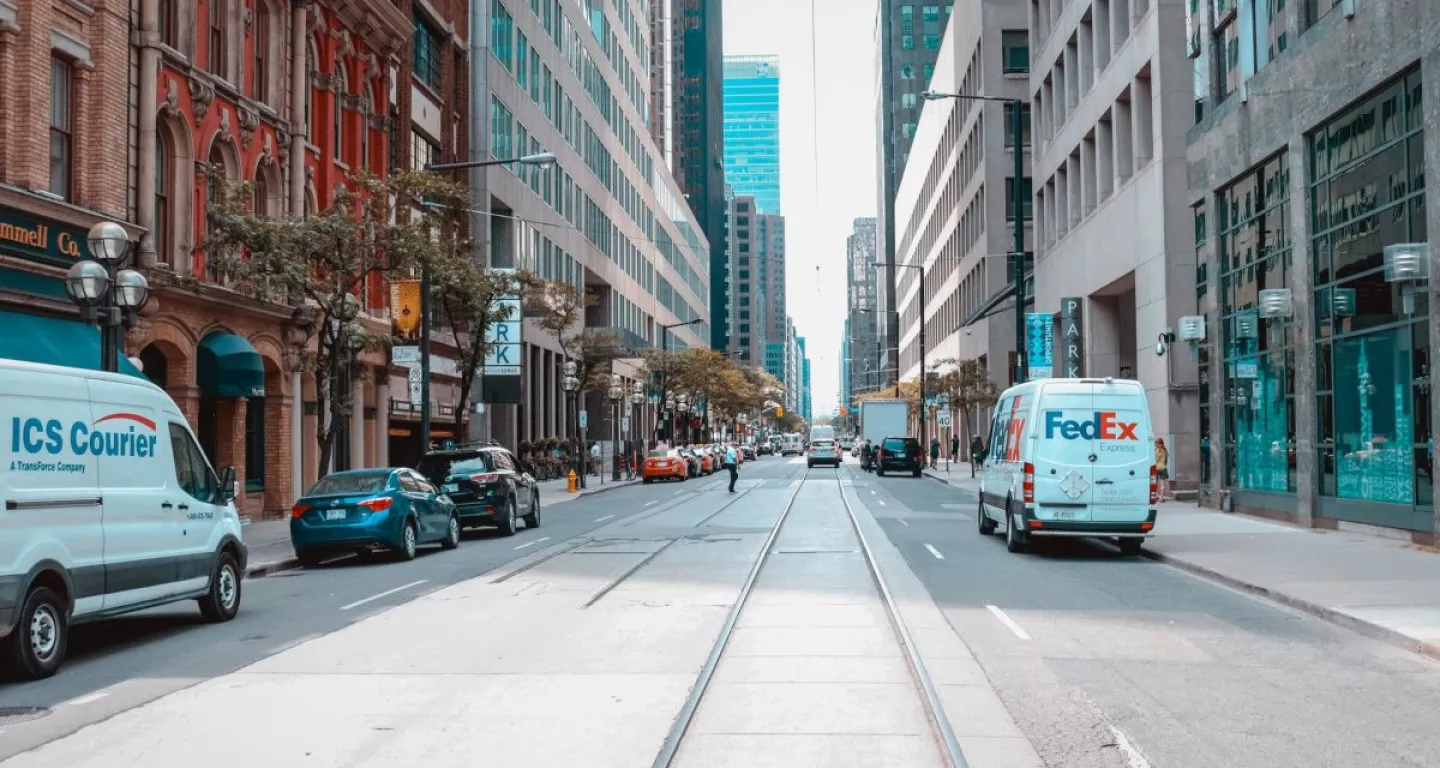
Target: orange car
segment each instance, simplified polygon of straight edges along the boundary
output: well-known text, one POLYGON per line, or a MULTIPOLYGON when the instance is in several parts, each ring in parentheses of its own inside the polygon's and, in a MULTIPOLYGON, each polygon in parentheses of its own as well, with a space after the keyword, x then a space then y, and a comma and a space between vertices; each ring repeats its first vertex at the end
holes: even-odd
POLYGON ((658 480, 664 480, 677 479, 683 482, 688 479, 688 462, 677 449, 651 450, 644 461, 642 468, 642 475, 643 483, 648 484, 658 480))

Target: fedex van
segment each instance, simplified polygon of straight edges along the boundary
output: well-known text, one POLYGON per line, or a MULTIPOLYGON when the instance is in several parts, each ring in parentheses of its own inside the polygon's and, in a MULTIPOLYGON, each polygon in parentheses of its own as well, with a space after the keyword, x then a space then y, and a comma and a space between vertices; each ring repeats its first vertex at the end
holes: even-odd
POLYGON ((0 668, 26 679, 48 677, 65 659, 70 626, 186 599, 197 600, 202 614, 212 621, 227 621, 237 614, 247 553, 235 505, 235 472, 229 468, 217 478, 178 407, 162 389, 139 377, 0 359, 0 668))
POLYGON ((1032 537, 1116 537, 1123 553, 1138 554, 1144 538, 1153 535, 1158 501, 1153 437, 1146 393, 1136 380, 1096 379, 1042 379, 1011 387, 1000 396, 990 429, 989 450, 982 471, 977 523, 981 535, 992 534, 1003 524, 1010 552, 1024 551, 1032 537))

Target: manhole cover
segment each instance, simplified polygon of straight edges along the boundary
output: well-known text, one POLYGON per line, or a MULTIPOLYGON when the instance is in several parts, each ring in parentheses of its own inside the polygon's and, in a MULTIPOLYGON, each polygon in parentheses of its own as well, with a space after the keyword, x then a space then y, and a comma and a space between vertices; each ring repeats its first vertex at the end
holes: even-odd
POLYGON ((13 725, 42 718, 50 713, 50 709, 43 707, 0 707, 0 726, 13 725))

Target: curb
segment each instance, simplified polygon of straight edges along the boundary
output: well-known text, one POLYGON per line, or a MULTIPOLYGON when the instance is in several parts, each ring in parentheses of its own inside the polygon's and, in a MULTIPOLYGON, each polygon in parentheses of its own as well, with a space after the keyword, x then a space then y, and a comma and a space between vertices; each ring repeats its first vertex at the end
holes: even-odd
POLYGON ((624 480, 617 482, 612 481, 601 486, 587 488, 582 491, 572 494, 561 491, 560 498, 569 501, 595 495, 622 488, 638 484, 639 479, 628 481, 624 480))
POLYGON ((1140 555, 1145 558, 1195 575, 1247 594, 1261 597, 1354 632, 1440 661, 1440 643, 1422 641, 1390 628, 1364 620, 1342 611, 1324 606, 1260 585, 1248 582, 1193 563, 1186 560, 1142 547, 1140 555))
POLYGON ((280 560, 261 563, 249 566, 246 571, 246 579, 256 579, 286 571, 294 570, 301 567, 299 560, 294 557, 280 560))

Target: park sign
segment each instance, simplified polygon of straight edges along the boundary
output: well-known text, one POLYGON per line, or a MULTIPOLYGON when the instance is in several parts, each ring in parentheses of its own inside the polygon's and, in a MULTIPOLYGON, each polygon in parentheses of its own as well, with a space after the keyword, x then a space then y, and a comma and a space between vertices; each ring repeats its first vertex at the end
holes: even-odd
POLYGON ((486 330, 487 353, 483 364, 481 386, 482 402, 493 404, 517 404, 521 402, 522 388, 521 384, 523 348, 522 344, 523 316, 518 284, 513 281, 515 269, 494 268, 491 273, 510 276, 515 287, 513 291, 500 296, 497 300, 503 309, 504 318, 490 325, 486 330))

